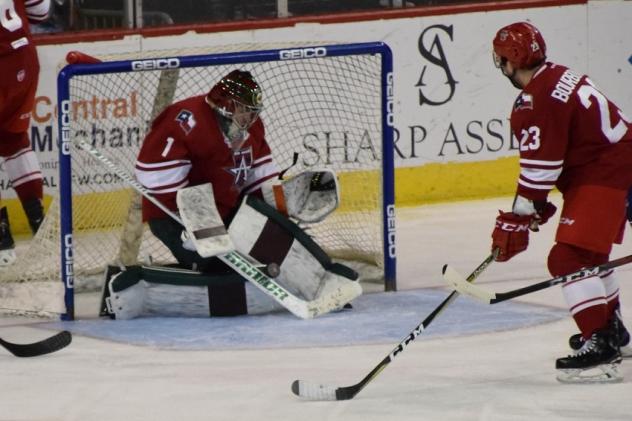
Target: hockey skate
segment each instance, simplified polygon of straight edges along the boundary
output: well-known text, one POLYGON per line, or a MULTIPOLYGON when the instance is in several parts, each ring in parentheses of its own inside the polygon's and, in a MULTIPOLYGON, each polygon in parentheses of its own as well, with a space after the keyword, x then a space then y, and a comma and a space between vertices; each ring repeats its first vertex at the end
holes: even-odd
POLYGON ((594 333, 589 340, 584 342, 583 346, 575 353, 566 357, 560 358, 556 362, 556 368, 558 371, 557 380, 563 383, 606 383, 621 382, 623 378, 618 371, 618 365, 621 361, 621 355, 617 346, 613 346, 612 342, 616 340, 616 336, 607 330, 599 330, 594 333))
POLYGON ((44 219, 44 210, 41 201, 36 198, 23 203, 23 208, 27 217, 32 233, 35 235, 44 219))
MULTIPOLYGON (((632 345, 630 342, 630 334, 624 325, 621 316, 619 309, 615 311, 616 320, 611 321, 611 328, 616 330, 618 341, 622 358, 632 358, 632 345)), ((570 348, 577 352, 584 345, 585 341, 581 334, 578 333, 570 336, 569 343, 570 348)))
POLYGON ((15 262, 16 258, 15 249, 15 244, 10 229, 8 215, 6 207, 2 207, 0 210, 0 268, 9 266, 15 262))

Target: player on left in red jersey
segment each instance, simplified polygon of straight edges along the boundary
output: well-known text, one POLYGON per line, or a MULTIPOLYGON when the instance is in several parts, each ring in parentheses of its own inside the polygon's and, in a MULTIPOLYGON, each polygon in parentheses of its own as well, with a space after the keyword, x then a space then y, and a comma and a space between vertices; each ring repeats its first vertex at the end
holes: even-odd
MULTIPOLYGON (((40 23, 48 18, 50 7, 50 0, 0 0, 0 67, 0 154, 4 159, 4 167, 26 214, 33 233, 37 231, 43 219, 43 209, 42 205, 43 189, 42 176, 38 160, 31 147, 28 135, 31 113, 37 88, 40 67, 35 46, 30 33, 29 23, 40 23)), ((5 266, 15 262, 14 241, 11 233, 6 206, 0 209, 0 266, 5 266)))

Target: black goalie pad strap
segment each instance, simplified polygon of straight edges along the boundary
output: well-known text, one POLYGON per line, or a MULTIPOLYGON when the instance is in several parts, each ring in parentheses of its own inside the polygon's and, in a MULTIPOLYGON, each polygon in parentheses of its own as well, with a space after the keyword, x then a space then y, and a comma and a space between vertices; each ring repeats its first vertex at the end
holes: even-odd
POLYGON ((208 286, 208 292, 210 316, 215 317, 222 317, 235 316, 247 314, 247 302, 245 289, 245 285, 243 282, 239 284, 234 283, 230 284, 214 284, 208 286))
POLYGON ((286 231, 304 246, 321 265, 325 270, 344 277, 351 280, 356 280, 359 276, 357 272, 350 268, 340 263, 334 263, 331 259, 321 247, 297 225, 268 204, 254 196, 248 195, 246 199, 246 204, 268 218, 286 231))

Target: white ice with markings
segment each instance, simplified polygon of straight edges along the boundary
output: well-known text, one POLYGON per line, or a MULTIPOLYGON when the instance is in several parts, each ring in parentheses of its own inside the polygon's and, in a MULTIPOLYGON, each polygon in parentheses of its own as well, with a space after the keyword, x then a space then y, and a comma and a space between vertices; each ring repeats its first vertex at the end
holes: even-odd
MULTIPOLYGON (((508 209, 512 198, 506 198, 399 209, 398 214, 398 293, 381 293, 375 284, 368 285, 369 293, 354 301, 354 309, 303 322, 284 312, 267 316, 218 319, 145 319, 122 322, 92 319, 69 323, 1 318, 0 337, 15 342, 31 342, 50 335, 52 331, 65 326, 74 332, 73 344, 56 354, 28 359, 16 358, 0 349, 0 420, 84 421, 113 420, 350 420, 628 420, 632 419, 632 361, 625 360, 619 369, 626 379, 621 384, 565 385, 555 381, 555 359, 570 352, 566 339, 577 330, 567 312, 558 286, 490 307, 461 296, 350 402, 310 402, 297 399, 289 389, 295 379, 343 387, 357 383, 450 293, 441 279, 441 268, 446 262, 466 276, 489 254, 491 228, 497 209, 508 209)), ((492 264, 477 280, 495 290, 508 290, 547 279, 546 257, 554 235, 555 223, 549 223, 531 237, 530 249, 508 262, 492 264)), ((624 317, 632 326, 632 264, 619 269, 624 317)), ((632 253, 632 240, 628 239, 613 251, 612 258, 632 253)))

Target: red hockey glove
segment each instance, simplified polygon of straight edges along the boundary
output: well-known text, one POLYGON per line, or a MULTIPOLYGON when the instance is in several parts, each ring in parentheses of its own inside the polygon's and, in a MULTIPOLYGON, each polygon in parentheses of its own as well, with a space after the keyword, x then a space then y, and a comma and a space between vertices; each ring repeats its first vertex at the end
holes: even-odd
POLYGON ((529 238, 529 226, 532 219, 531 215, 520 216, 510 212, 505 212, 499 211, 499 216, 496 218, 495 227, 492 234, 492 250, 496 249, 500 250, 495 260, 501 262, 507 261, 517 254, 527 249, 529 238))

